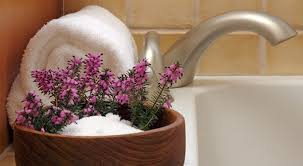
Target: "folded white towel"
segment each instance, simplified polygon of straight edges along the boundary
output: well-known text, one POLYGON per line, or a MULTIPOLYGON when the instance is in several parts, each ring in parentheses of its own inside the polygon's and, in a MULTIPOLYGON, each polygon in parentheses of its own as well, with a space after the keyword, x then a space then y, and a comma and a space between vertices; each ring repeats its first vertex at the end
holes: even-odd
MULTIPOLYGON (((10 124, 12 125, 16 119, 15 111, 22 108, 21 100, 23 99, 26 93, 32 90, 39 91, 31 76, 31 71, 38 69, 45 69, 61 67, 65 67, 67 60, 73 56, 82 57, 89 52, 94 53, 103 53, 104 67, 110 68, 117 74, 123 73, 134 65, 137 57, 137 49, 133 38, 128 28, 117 18, 105 9, 97 6, 88 6, 78 12, 66 15, 58 19, 52 20, 39 31, 30 41, 23 56, 19 75, 15 80, 10 92, 7 103, 7 110, 10 124)), ((44 102, 49 103, 49 98, 45 97, 41 97, 44 102)))

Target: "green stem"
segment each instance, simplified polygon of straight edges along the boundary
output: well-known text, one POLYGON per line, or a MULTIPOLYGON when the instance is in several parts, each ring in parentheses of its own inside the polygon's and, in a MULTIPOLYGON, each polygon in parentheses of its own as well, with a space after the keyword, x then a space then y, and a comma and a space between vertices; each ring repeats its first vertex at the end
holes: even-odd
POLYGON ((55 103, 55 107, 58 107, 58 94, 56 93, 53 94, 55 102, 54 105, 55 103))
MULTIPOLYGON (((161 96, 166 86, 167 82, 166 82, 163 87, 162 87, 160 92, 155 101, 152 107, 151 106, 151 110, 152 110, 161 96)), ((154 117, 160 109, 159 107, 154 113, 153 111, 153 114, 149 121, 145 124, 147 125, 143 125, 145 126, 139 129, 144 129, 145 128, 151 123, 154 118, 154 117)))
POLYGON ((164 90, 166 86, 167 82, 166 82, 161 89, 161 90, 154 103, 153 102, 153 106, 150 108, 153 109, 160 97, 161 97, 162 93, 164 90))
POLYGON ((58 100, 59 99, 55 98, 55 106, 58 107, 58 100))

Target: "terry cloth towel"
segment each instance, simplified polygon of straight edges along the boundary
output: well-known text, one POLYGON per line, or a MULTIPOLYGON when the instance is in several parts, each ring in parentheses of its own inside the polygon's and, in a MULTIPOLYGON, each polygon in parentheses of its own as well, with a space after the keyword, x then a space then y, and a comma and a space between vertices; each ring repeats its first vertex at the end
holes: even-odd
POLYGON ((31 75, 31 71, 39 69, 53 69, 62 68, 67 65, 67 60, 71 59, 74 56, 84 58, 87 53, 103 53, 104 68, 111 68, 117 75, 125 72, 135 64, 137 56, 137 51, 135 43, 130 31, 125 24, 104 8, 97 6, 88 6, 77 12, 63 16, 61 18, 52 20, 43 27, 38 32, 29 42, 22 59, 19 75, 16 78, 11 88, 7 101, 7 108, 10 125, 12 125, 16 119, 16 115, 15 111, 23 108, 21 101, 29 91, 33 90, 40 95, 44 103, 49 103, 50 99, 46 96, 41 95, 38 90, 37 86, 33 81, 31 75))

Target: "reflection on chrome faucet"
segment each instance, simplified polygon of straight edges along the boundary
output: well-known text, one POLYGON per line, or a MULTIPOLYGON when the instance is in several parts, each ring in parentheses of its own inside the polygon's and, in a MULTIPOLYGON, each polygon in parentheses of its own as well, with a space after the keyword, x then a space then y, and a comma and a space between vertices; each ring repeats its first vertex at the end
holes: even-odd
POLYGON ((238 31, 248 31, 257 33, 267 39, 272 45, 276 45, 297 35, 295 30, 289 26, 286 22, 279 18, 262 12, 248 11, 233 11, 209 19, 201 23, 186 34, 171 47, 164 55, 160 55, 159 50, 159 45, 156 32, 148 32, 145 38, 145 45, 141 56, 147 58, 156 72, 163 70, 163 66, 167 66, 178 61, 184 66, 184 74, 183 79, 178 82, 174 87, 181 87, 190 84, 193 80, 197 63, 203 53, 216 38, 227 33, 238 31))

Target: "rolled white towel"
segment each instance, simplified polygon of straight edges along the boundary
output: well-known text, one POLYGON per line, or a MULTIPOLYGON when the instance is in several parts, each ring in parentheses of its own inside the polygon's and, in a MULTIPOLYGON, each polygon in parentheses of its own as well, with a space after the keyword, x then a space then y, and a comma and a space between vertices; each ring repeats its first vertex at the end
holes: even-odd
POLYGON ((66 15, 51 21, 43 27, 38 32, 30 41, 26 49, 21 63, 20 72, 17 78, 16 78, 10 91, 7 103, 7 110, 10 124, 12 125, 16 119, 15 111, 22 108, 21 100, 24 98, 26 93, 34 89, 42 98, 43 102, 49 103, 50 99, 38 93, 38 89, 31 76, 31 71, 38 69, 53 69, 65 67, 69 58, 70 60, 72 56, 83 57, 88 53, 103 53, 104 68, 110 68, 117 74, 123 73, 129 69, 135 64, 137 56, 137 49, 133 38, 127 26, 121 21, 104 8, 97 6, 87 6, 78 12, 66 15))

